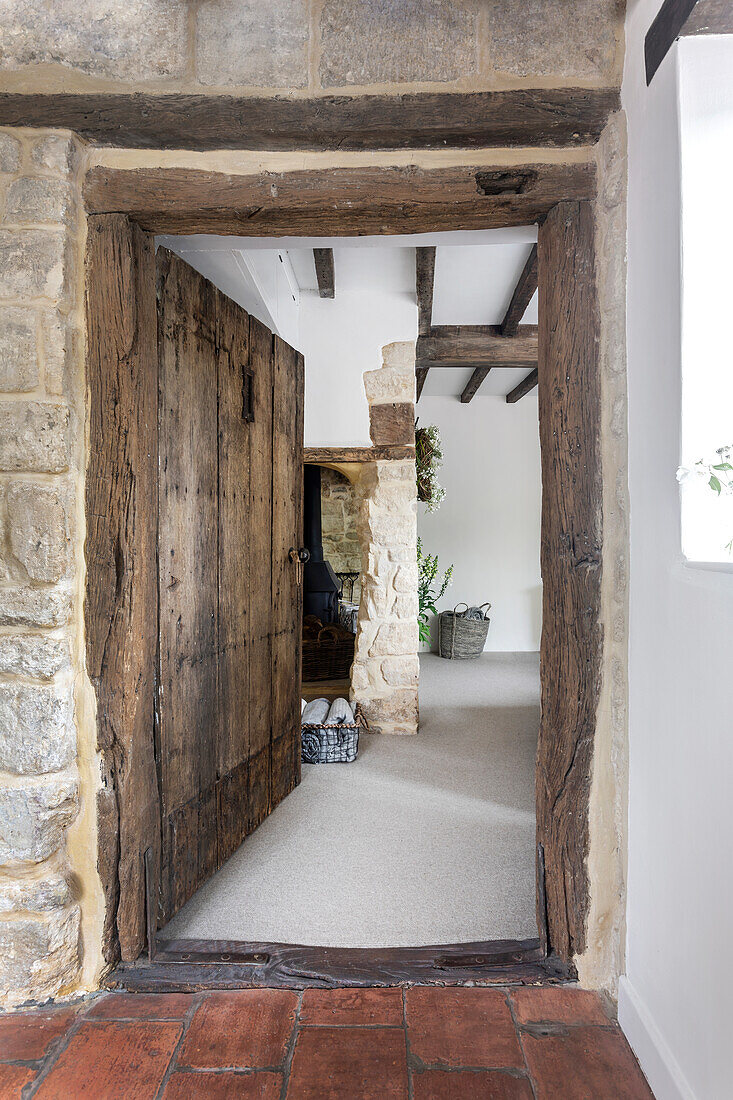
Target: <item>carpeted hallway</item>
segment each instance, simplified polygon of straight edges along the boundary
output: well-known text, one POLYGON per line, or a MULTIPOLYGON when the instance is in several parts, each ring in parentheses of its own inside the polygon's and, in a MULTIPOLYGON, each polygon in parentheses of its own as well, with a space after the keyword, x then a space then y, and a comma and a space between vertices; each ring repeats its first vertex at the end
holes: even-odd
POLYGON ((536 654, 485 654, 477 661, 449 662, 430 654, 422 655, 420 686, 421 728, 417 738, 397 738, 362 735, 358 760, 352 765, 303 766, 303 781, 166 927, 162 936, 292 942, 350 947, 423 945, 536 935, 534 888, 534 764, 539 718, 539 678, 536 654))

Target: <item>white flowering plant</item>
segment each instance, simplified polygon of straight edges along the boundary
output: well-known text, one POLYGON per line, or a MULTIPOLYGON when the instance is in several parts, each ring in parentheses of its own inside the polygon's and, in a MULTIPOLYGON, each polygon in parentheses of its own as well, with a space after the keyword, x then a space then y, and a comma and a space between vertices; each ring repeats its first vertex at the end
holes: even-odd
MULTIPOLYGON (((718 447, 710 459, 700 458, 690 467, 679 466, 677 473, 677 481, 682 484, 693 479, 702 479, 718 497, 727 496, 733 496, 733 444, 718 447)), ((733 554, 733 537, 725 546, 729 554, 733 554)))
POLYGON ((451 582, 454 568, 451 563, 443 576, 442 581, 438 580, 439 565, 437 555, 430 555, 423 552, 421 539, 417 538, 418 589, 418 600, 419 608, 418 617, 419 635, 422 642, 430 642, 430 616, 438 614, 436 603, 442 598, 451 582))

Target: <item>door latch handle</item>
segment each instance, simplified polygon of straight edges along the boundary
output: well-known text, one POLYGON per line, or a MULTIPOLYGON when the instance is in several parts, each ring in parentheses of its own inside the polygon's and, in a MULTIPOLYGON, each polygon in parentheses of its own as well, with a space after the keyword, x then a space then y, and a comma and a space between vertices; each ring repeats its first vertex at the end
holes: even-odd
POLYGON ((296 585, 301 586, 303 581, 304 565, 310 560, 310 552, 305 546, 298 549, 291 547, 288 554, 290 562, 294 564, 296 568, 296 585))

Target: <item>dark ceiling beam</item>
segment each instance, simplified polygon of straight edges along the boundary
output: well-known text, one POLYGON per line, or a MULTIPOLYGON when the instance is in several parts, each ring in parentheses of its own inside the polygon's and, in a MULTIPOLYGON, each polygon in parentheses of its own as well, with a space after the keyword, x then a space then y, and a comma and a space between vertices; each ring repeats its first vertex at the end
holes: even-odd
POLYGON ((492 369, 491 367, 480 367, 475 369, 464 389, 460 399, 462 403, 470 403, 481 385, 492 369))
POLYGON ((314 248, 313 250, 319 297, 332 300, 335 296, 335 275, 334 254, 332 248, 314 248))
POLYGON ((652 79, 675 40, 679 37, 699 0, 665 0, 646 35, 644 48, 647 86, 652 79))
MULTIPOLYGON (((432 324, 436 247, 417 247, 416 252, 416 294, 418 310, 418 336, 424 336, 429 335, 432 324)), ((428 367, 416 368, 416 401, 419 401, 428 373, 428 367)))
POLYGON ((538 287, 538 254, 537 245, 535 242, 514 291, 512 298, 501 326, 502 336, 515 336, 517 332, 521 321, 538 287))
POLYGON ((416 364, 418 368, 515 367, 534 367, 538 360, 538 326, 519 326, 517 335, 512 337, 503 336, 499 326, 432 326, 429 336, 418 336, 416 352, 416 364))
POLYGON ((535 388, 538 383, 538 370, 536 367, 532 372, 525 377, 506 397, 506 403, 515 403, 535 388))
POLYGON ((255 96, 241 97, 211 94, 86 93, 36 94, 6 93, 0 95, 0 126, 71 129, 92 144, 131 148, 293 150, 357 150, 411 148, 478 148, 516 146, 578 146, 596 143, 610 114, 621 106, 618 89, 560 88, 523 89, 461 93, 432 92, 386 95, 255 96))

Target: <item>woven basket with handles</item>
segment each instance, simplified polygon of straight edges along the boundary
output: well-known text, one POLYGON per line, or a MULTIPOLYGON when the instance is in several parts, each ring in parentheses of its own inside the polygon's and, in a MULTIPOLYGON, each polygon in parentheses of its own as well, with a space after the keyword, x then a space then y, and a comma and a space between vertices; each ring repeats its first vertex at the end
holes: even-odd
POLYGON ((490 624, 489 613, 492 604, 486 603, 477 608, 482 613, 482 618, 467 618, 468 604, 459 604, 451 611, 444 611, 439 616, 439 656, 448 659, 465 659, 478 658, 483 651, 490 624))

